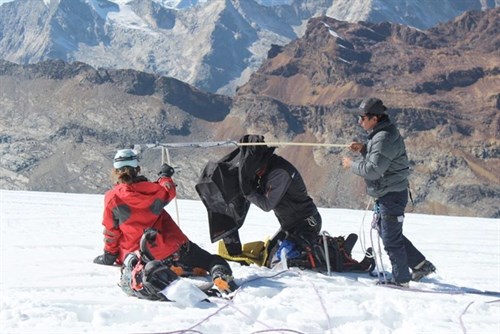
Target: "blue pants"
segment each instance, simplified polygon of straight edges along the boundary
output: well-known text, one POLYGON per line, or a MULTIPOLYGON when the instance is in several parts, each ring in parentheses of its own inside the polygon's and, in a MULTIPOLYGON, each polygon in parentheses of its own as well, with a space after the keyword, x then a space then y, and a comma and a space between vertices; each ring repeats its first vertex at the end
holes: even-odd
POLYGON ((392 267, 392 272, 394 280, 401 283, 410 281, 411 276, 408 268, 413 268, 425 259, 424 255, 403 235, 403 221, 405 208, 408 202, 408 190, 398 192, 391 192, 377 199, 376 202, 379 208, 380 222, 380 235, 384 244, 384 247, 389 256, 392 267))

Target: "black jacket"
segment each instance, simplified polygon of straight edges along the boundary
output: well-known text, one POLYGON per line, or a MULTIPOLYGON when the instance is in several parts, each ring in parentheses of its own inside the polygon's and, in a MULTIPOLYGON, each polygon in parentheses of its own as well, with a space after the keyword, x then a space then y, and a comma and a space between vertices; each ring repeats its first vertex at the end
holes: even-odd
POLYGON ((283 158, 273 154, 269 159, 263 174, 256 177, 256 186, 254 191, 245 197, 251 202, 266 212, 273 210, 280 223, 282 229, 286 231, 295 226, 306 218, 317 214, 317 208, 307 191, 305 184, 300 174, 292 164, 283 158))
POLYGON ((234 233, 242 226, 249 208, 250 203, 243 195, 240 189, 239 180, 239 149, 236 149, 218 161, 214 162, 208 162, 195 188, 207 209, 211 241, 215 242, 234 233))
MULTIPOLYGON (((293 165, 286 160, 274 154, 275 148, 261 145, 242 146, 232 152, 216 162, 209 162, 205 168, 198 183, 195 188, 207 209, 211 238, 212 242, 228 237, 234 237, 238 239, 237 231, 243 224, 251 202, 265 211, 273 210, 278 219, 283 230, 288 230, 310 216, 315 215, 318 211, 312 199, 308 196, 306 187, 300 174, 293 165)), ((244 142, 262 142, 262 136, 244 136, 244 142)))

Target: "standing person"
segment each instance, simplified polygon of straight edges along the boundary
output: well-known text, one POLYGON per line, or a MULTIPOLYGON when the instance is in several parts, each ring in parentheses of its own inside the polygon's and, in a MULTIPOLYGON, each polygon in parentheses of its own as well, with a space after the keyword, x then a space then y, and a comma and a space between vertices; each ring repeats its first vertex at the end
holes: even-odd
POLYGON ((367 143, 352 142, 349 146, 350 151, 361 153, 363 159, 355 161, 348 157, 343 157, 342 161, 343 167, 364 178, 367 186, 368 195, 375 198, 375 211, 378 229, 391 262, 393 278, 389 283, 401 286, 409 286, 409 280, 418 281, 436 270, 435 266, 425 258, 423 254, 403 235, 403 225, 405 208, 408 202, 408 189, 409 163, 403 138, 386 113, 387 108, 379 98, 368 98, 360 104, 359 125, 368 132, 368 139, 367 143), (413 269, 411 275, 409 268, 413 269))
MULTIPOLYGON (((322 220, 316 205, 308 194, 305 184, 299 172, 290 162, 274 153, 275 147, 269 147, 265 145, 240 146, 239 173, 241 191, 246 199, 263 210, 267 212, 272 210, 279 221, 280 229, 271 241, 268 248, 270 256, 274 253, 274 249, 279 240, 290 239, 294 241, 314 243, 317 239, 322 227, 322 220)), ((264 143, 264 137, 259 135, 245 135, 240 139, 240 143, 264 143)))
MULTIPOLYGON (((151 299, 163 299, 158 293, 176 278, 177 274, 172 271, 175 267, 176 272, 180 274, 177 268, 200 268, 211 274, 214 283, 218 289, 226 293, 234 291, 237 287, 233 279, 231 269, 227 261, 217 255, 212 255, 188 239, 164 208, 176 196, 176 186, 172 179, 175 170, 167 164, 162 164, 157 182, 151 182, 144 176, 140 175, 140 168, 137 157, 134 151, 129 149, 118 150, 114 158, 113 168, 113 176, 116 182, 115 186, 105 194, 103 219, 104 231, 104 253, 94 258, 94 263, 106 265, 125 264, 122 268, 122 275, 124 270, 132 271, 140 261, 144 262, 144 270, 139 277, 143 282, 126 282, 131 284, 136 296, 151 299), (146 286, 146 291, 142 291, 144 281, 153 283, 146 286), (126 260, 131 254, 136 256, 132 261, 126 260)), ((131 291, 128 286, 122 287, 126 291, 131 291)))

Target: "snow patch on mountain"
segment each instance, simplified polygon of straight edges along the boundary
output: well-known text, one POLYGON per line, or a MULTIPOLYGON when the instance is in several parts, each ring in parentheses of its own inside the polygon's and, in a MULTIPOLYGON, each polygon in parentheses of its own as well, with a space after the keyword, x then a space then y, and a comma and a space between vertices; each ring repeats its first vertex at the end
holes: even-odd
POLYGON ((128 68, 173 77, 207 91, 231 95, 264 61, 272 44, 284 45, 303 35, 308 21, 313 17, 326 15, 339 20, 352 22, 365 21, 375 22, 390 21, 424 29, 448 20, 470 9, 483 9, 499 6, 500 0, 448 0, 428 2, 418 2, 407 0, 307 0, 232 0, 92 0, 64 1, 64 5, 60 0, 35 0, 28 2, 24 0, 0 0, 0 4, 14 5, 0 7, 0 58, 17 63, 35 63, 47 58, 86 62, 95 67, 128 68), (54 22, 55 29, 47 29, 46 23, 54 22))
MULTIPOLYGON (((119 11, 113 12, 103 12, 108 15, 103 18, 107 19, 108 23, 112 25, 115 24, 121 26, 125 28, 132 29, 142 30, 149 33, 156 34, 146 22, 135 13, 131 6, 123 1, 121 3, 117 3, 119 7, 119 11)), ((98 5, 99 0, 93 0, 93 3, 98 5)), ((104 13, 98 9, 94 7, 97 12, 104 13)))

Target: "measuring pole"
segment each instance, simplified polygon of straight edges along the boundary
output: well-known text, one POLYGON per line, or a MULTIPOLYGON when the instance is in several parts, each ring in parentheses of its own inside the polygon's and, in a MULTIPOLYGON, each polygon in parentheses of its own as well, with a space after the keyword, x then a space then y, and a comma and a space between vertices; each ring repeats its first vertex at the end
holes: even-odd
MULTIPOLYGON (((170 157, 169 152, 167 147, 162 146, 162 164, 166 163, 171 166, 170 157)), ((179 227, 180 225, 180 218, 178 206, 177 195, 174 198, 175 207, 176 211, 176 216, 177 220, 176 221, 179 227)))

